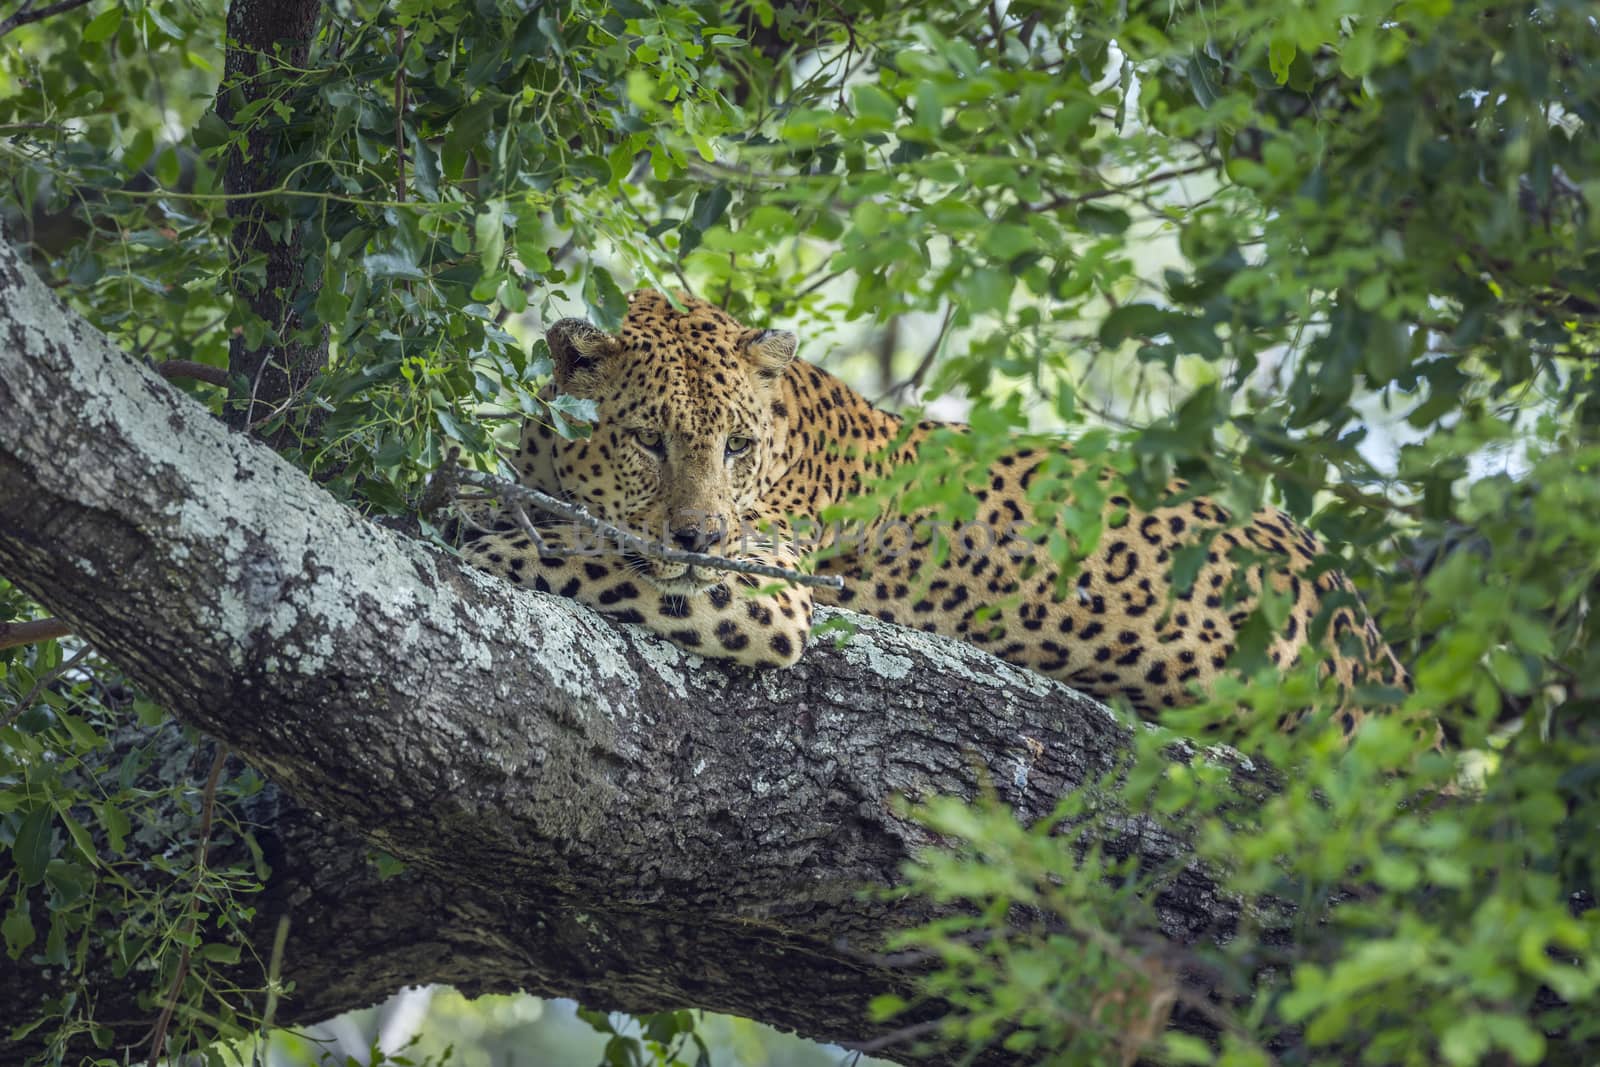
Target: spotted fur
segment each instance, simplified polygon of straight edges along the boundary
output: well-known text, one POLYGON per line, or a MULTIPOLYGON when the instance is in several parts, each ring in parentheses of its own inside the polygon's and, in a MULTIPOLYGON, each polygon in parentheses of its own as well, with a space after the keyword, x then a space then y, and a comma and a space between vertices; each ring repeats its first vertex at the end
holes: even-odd
MULTIPOLYGON (((1194 701, 1225 669, 1264 580, 1290 600, 1287 613, 1269 648, 1271 661, 1286 666, 1313 655, 1343 684, 1403 684, 1403 672, 1343 576, 1316 566, 1322 547, 1282 511, 1262 510, 1242 524, 1211 499, 1185 497, 1186 485, 1174 483, 1172 500, 1148 512, 1112 495, 1098 548, 1065 583, 1040 545, 1047 530, 1036 524, 1028 488, 1037 477, 1070 477, 1079 470, 1067 446, 1002 454, 975 488, 979 529, 992 532, 992 544, 934 535, 886 516, 855 532, 862 550, 819 553, 817 568, 846 578, 843 592, 761 588, 764 581, 641 558, 541 556, 525 533, 506 524, 467 546, 471 561, 524 586, 577 598, 615 618, 643 624, 694 652, 756 666, 785 666, 800 657, 811 629, 813 598, 923 630, 965 639, 1007 660, 1147 714, 1194 701), (1171 574, 1178 550, 1204 543, 1206 555, 1190 585, 1175 588, 1171 574), (1308 639, 1324 601, 1334 592, 1322 642, 1313 649, 1308 639)), ((643 291, 633 294, 619 337, 575 319, 555 323, 548 335, 559 390, 596 401, 599 416, 590 438, 569 442, 534 420, 526 425, 515 462, 525 484, 584 505, 597 516, 689 548, 747 556, 791 568, 799 563, 790 518, 816 519, 825 509, 964 428, 927 422, 912 425, 875 407, 837 378, 796 357, 793 334, 746 328, 711 303, 643 291), (736 535, 742 529, 764 531, 754 541, 736 535)), ((572 547, 574 530, 550 526, 541 532, 548 544, 572 547)))

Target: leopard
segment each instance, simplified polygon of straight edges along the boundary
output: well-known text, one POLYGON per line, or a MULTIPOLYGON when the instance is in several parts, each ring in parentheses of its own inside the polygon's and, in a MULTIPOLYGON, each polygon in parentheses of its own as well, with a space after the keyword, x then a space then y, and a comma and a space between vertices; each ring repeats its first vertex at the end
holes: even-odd
MULTIPOLYGON (((560 434, 549 419, 528 418, 510 460, 520 483, 701 562, 596 542, 588 527, 550 516, 487 521, 462 550, 469 563, 525 588, 575 599, 620 622, 641 625, 690 652, 752 668, 785 668, 797 662, 813 637, 815 606, 830 605, 961 641, 1147 718, 1205 699, 1224 675, 1265 590, 1272 590, 1278 622, 1266 638, 1265 656, 1280 667, 1313 662, 1347 694, 1362 685, 1404 687, 1405 670, 1318 537, 1281 510, 1266 507, 1241 516, 1177 478, 1147 507, 1116 491, 1104 494, 1098 539, 1075 567, 1056 562, 1049 545, 1062 524, 1031 490, 1040 479, 1071 479, 1090 467, 1069 441, 1019 441, 969 476, 966 532, 934 531, 930 509, 906 515, 889 504, 846 530, 827 516, 921 459, 950 453, 970 428, 882 410, 834 374, 800 357, 794 332, 745 326, 721 307, 689 293, 632 292, 616 334, 574 317, 555 321, 546 331, 554 393, 593 403, 588 434, 560 434), (840 588, 794 584, 716 568, 707 555, 840 578, 840 588)), ((1336 715, 1348 736, 1367 712, 1348 699, 1336 715)))

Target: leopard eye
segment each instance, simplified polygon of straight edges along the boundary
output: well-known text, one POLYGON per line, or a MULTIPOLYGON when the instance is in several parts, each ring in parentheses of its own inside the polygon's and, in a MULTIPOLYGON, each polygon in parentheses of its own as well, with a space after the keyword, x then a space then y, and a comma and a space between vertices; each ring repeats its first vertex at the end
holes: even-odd
POLYGON ((631 430, 632 434, 637 442, 644 448, 653 452, 658 452, 662 449, 663 436, 659 431, 643 428, 631 430))
POLYGON ((744 454, 754 446, 753 438, 742 436, 731 436, 726 443, 726 453, 730 456, 736 456, 744 454))

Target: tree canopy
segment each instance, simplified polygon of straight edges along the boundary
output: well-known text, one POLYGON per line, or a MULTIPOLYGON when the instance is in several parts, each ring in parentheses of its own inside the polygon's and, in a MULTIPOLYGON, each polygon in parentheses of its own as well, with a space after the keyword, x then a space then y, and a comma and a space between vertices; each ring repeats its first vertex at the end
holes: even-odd
MULTIPOLYGON (((1450 754, 1420 752, 1396 716, 1376 716, 1346 750, 1327 728, 1336 697, 1311 668, 1281 675, 1265 657, 1284 606, 1265 596, 1234 657, 1238 677, 1203 705, 1168 713, 1105 772, 1024 819, 974 784, 957 798, 909 797, 931 842, 897 887, 935 920, 879 947, 926 963, 925 982, 859 1006, 904 1039, 1059 1063, 1400 1063, 1585 1062, 1599 1038, 1600 651, 1590 613, 1600 568, 1600 31, 1589 3, 1469 0, 1117 3, 401 2, 27 0, 0 21, 0 197, 10 234, 57 296, 132 356, 154 364, 233 428, 253 433, 356 512, 444 543, 425 486, 450 455, 492 471, 496 443, 529 416, 581 435, 585 405, 539 395, 551 369, 539 327, 573 312, 614 328, 632 286, 691 289, 751 324, 799 330, 804 350, 901 409, 961 410, 973 432, 849 507, 929 507, 970 518, 972 474, 1018 434, 1067 434, 1089 471, 1039 482, 1038 507, 1058 520, 1050 550, 1067 562, 1093 547, 1111 493, 1150 502, 1178 476, 1242 514, 1271 501, 1320 534, 1413 674, 1406 692, 1369 686, 1357 699, 1438 717, 1450 754), (1248 907, 1216 929, 1176 932, 1159 901, 1197 862, 1248 907), (1179 860, 1105 847, 1134 812, 1187 843, 1179 860), (1275 724, 1308 707, 1324 713, 1287 736, 1275 724)), ((74 1036, 106 1037, 93 988, 110 953, 190 1047, 272 1020, 261 993, 219 986, 208 965, 273 953, 243 917, 271 864, 209 870, 204 859, 123 870, 130 834, 167 834, 176 856, 195 831, 174 812, 220 808, 261 787, 255 771, 153 791, 100 759, 135 722, 156 729, 166 711, 65 624, 0 639, 0 929, 8 956, 77 977, 32 1027, 44 1059, 87 1055, 74 1036)), ((50 590, 0 583, 0 621, 49 617, 50 590)), ((1178 583, 1202 561, 1178 554, 1178 583)))

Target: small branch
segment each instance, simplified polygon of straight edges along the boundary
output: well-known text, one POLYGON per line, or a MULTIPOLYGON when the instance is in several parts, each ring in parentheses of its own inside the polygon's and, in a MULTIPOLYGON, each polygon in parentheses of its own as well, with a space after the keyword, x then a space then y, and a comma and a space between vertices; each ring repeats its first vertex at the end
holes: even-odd
POLYGON ((31 10, 31 0, 16 13, 0 23, 0 38, 22 25, 37 22, 55 15, 86 5, 91 0, 60 0, 56 3, 37 10, 31 10))
MULTIPOLYGON (((798 585, 835 589, 843 589, 843 579, 836 576, 814 575, 748 560, 733 559, 667 548, 592 516, 583 507, 566 502, 494 475, 462 469, 458 474, 460 481, 492 490, 500 496, 527 503, 541 510, 558 516, 594 532, 601 538, 615 543, 617 549, 668 562, 682 563, 709 569, 767 577, 791 582, 798 585)), ((550 550, 535 531, 531 537, 547 554, 555 556, 590 555, 592 550, 550 550)), ((524 531, 532 531, 531 523, 527 523, 524 531)))
POLYGON ((840 269, 825 273, 798 290, 795 295, 796 299, 808 295, 847 273, 847 269, 840 269))
POLYGON ((72 629, 65 619, 35 619, 31 622, 0 622, 0 648, 15 648, 19 645, 37 645, 42 641, 52 641, 72 633, 72 629))
POLYGON ((405 68, 405 31, 403 26, 397 26, 397 39, 396 43, 397 63, 394 92, 395 120, 395 141, 397 156, 397 171, 395 191, 396 201, 403 203, 406 199, 404 116, 406 101, 405 68))
POLYGON ((282 967, 290 924, 289 915, 281 915, 276 926, 269 962, 266 986, 266 1000, 258 1033, 266 1034, 272 1029, 283 987, 282 974, 282 967))
POLYGON ((937 1031, 943 1024, 943 1019, 934 1019, 907 1026, 867 1041, 854 1043, 844 1043, 842 1047, 858 1053, 871 1054, 901 1043, 924 1037, 937 1031))
POLYGON ((1128 184, 1108 187, 1070 196, 1060 196, 1036 205, 1021 205, 1027 210, 1033 212, 1049 211, 1128 192, 1183 177, 1214 170, 1217 164, 1207 162, 1184 168, 1160 172, 1128 184))
POLYGON ((894 358, 899 346, 901 316, 895 315, 890 317, 878 342, 877 353, 878 372, 880 388, 885 391, 891 389, 895 383, 894 372, 894 358))
POLYGON ((460 483, 458 462, 461 452, 460 447, 452 447, 444 463, 431 479, 418 505, 418 519, 426 520, 450 503, 454 498, 460 483))
POLYGON ((72 634, 72 628, 66 621, 58 618, 48 618, 19 623, 0 623, 0 650, 57 639, 72 634))
POLYGON ((879 396, 872 401, 875 406, 921 386, 943 348, 953 321, 955 306, 951 303, 946 308, 940 327, 934 339, 909 378, 888 388, 879 396))
POLYGON ((190 360, 168 360, 156 364, 154 369, 166 379, 192 379, 221 388, 226 388, 228 384, 226 369, 190 360))
POLYGON ((195 883, 183 937, 183 945, 164 1007, 155 1027, 147 1067, 157 1067, 161 1059, 168 1030, 187 976, 191 959, 190 943, 193 939, 203 886, 215 804, 216 789, 229 752, 228 746, 219 743, 202 793, 201 818, 196 849, 195 883))
POLYGON ((1271 462, 1252 453, 1241 453, 1236 458, 1239 463, 1252 470, 1301 485, 1316 491, 1325 491, 1351 504, 1381 512, 1392 512, 1422 518, 1421 506, 1368 493, 1347 482, 1333 482, 1305 475, 1289 467, 1271 462))
POLYGON ((60 134, 71 133, 65 127, 57 123, 20 122, 18 123, 0 123, 0 135, 28 132, 48 132, 60 134))
POLYGON ((1001 14, 997 3, 992 2, 986 6, 986 14, 990 25, 992 36, 991 42, 997 61, 1003 62, 1005 52, 1004 29, 1001 14))
POLYGON ((88 655, 91 650, 91 646, 85 646, 65 660, 39 677, 28 691, 14 707, 12 711, 0 724, 8 727, 25 711, 32 706, 35 698, 45 687, 88 655))

